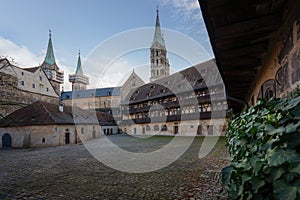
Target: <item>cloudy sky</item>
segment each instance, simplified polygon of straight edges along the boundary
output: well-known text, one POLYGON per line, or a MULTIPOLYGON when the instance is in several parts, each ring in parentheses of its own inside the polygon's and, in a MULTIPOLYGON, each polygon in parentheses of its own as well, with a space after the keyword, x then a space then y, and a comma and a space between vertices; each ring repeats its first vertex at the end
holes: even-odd
MULTIPOLYGON (((0 0, 2 9, 1 10, 0 43, 0 56, 12 58, 16 65, 23 67, 32 67, 41 64, 44 58, 48 40, 48 30, 51 29, 55 56, 59 66, 65 73, 65 90, 69 90, 68 75, 74 73, 77 61, 78 51, 80 49, 84 72, 91 79, 89 88, 99 87, 114 86, 122 83, 133 69, 147 82, 149 78, 149 49, 153 36, 152 29, 155 25, 156 11, 158 5, 161 25, 166 42, 167 49, 174 47, 170 42, 177 40, 172 39, 172 30, 202 46, 207 55, 198 57, 196 62, 202 62, 212 56, 210 44, 202 18, 197 0, 117 0, 53 0, 49 1, 31 0, 0 0), (120 49, 133 43, 138 38, 144 42, 140 48, 133 45, 128 50, 124 49, 121 55, 105 55, 109 53, 116 54, 115 49, 120 49)), ((172 71, 180 70, 194 64, 170 50, 168 55, 172 71)), ((185 51, 194 52, 192 47, 185 51)), ((177 45, 181 47, 180 41, 177 45)))

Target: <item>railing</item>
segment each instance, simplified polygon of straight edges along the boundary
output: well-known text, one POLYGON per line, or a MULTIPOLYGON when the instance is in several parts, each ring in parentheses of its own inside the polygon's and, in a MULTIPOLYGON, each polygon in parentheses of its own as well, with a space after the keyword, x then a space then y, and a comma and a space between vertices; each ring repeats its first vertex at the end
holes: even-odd
MULTIPOLYGON (((199 120, 210 119, 212 116, 212 112, 202 112, 200 113, 193 113, 177 115, 162 116, 156 117, 151 117, 140 118, 134 119, 122 120, 122 125, 137 124, 153 123, 158 122, 168 122, 191 120, 199 120)), ((214 111, 214 118, 221 118, 226 117, 226 113, 223 113, 226 111, 214 111)))

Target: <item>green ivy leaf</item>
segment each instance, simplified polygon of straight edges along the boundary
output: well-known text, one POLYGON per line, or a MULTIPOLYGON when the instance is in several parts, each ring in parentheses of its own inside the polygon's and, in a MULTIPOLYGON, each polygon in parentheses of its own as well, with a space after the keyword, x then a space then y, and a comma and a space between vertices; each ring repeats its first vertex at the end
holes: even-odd
POLYGON ((297 195, 297 188, 298 187, 292 186, 283 181, 276 181, 273 185, 273 192, 275 197, 280 200, 292 200, 296 199, 297 195))
POLYGON ((286 162, 288 162, 292 160, 297 158, 298 156, 298 155, 295 150, 291 150, 289 149, 285 150, 281 149, 274 149, 276 150, 272 150, 269 152, 267 160, 268 160, 268 165, 271 167, 275 167, 280 165, 286 162))
POLYGON ((293 163, 290 168, 289 171, 290 172, 292 172, 300 174, 300 163, 293 163))
POLYGON ((282 133, 281 134, 285 131, 285 128, 283 127, 279 127, 281 128, 274 129, 270 131, 267 132, 268 135, 273 135, 278 134, 282 133))
POLYGON ((265 185, 265 181, 259 178, 254 178, 251 182, 253 192, 256 193, 258 192, 258 189, 265 185))
POLYGON ((271 169, 271 176, 273 183, 275 181, 282 176, 282 174, 286 171, 281 167, 277 168, 275 168, 271 169))
POLYGON ((286 126, 286 128, 285 132, 287 133, 291 133, 296 132, 297 128, 300 126, 300 122, 299 122, 295 124, 293 123, 291 123, 286 126))
POLYGON ((300 106, 298 106, 294 108, 292 112, 293 116, 294 114, 294 119, 295 119, 299 120, 300 118, 300 106))
POLYGON ((233 169, 231 166, 226 166, 228 167, 223 168, 221 174, 222 172, 222 183, 224 186, 228 186, 231 176, 233 169))

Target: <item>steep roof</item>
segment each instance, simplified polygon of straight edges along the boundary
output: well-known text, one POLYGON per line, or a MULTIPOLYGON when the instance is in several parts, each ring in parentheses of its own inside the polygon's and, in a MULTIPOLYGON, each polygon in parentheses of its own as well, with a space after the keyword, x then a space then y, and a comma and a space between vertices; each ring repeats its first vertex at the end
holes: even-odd
POLYGON ((78 57, 78 58, 76 70, 75 74, 78 74, 83 75, 83 71, 81 61, 80 52, 79 50, 78 57))
POLYGON ((44 62, 49 65, 53 65, 55 64, 55 60, 53 48, 51 36, 51 31, 49 31, 49 39, 48 44, 47 51, 46 55, 45 60, 44 62))
POLYGON ((36 72, 39 68, 40 70, 40 66, 37 67, 25 68, 22 69, 28 71, 32 73, 36 72))
POLYGON ((155 27, 155 31, 153 40, 152 45, 155 45, 157 43, 163 46, 164 47, 165 47, 165 43, 161 30, 159 16, 159 10, 157 9, 156 23, 155 27))
MULTIPOLYGON (((33 103, 10 114, 0 121, 0 127, 15 126, 43 125, 74 124, 74 117, 77 124, 98 124, 98 120, 94 116, 94 112, 86 110, 81 109, 76 107, 72 108, 71 106, 63 106, 63 112, 59 111, 58 105, 40 101, 37 101, 33 103)), ((99 120, 101 124, 105 124, 111 121, 111 117, 106 115, 109 115, 98 111, 97 117, 100 116, 99 120)))
POLYGON ((61 97, 62 100, 76 98, 88 98, 95 97, 112 96, 119 96, 120 94, 120 87, 109 87, 107 88, 102 88, 92 89, 82 90, 70 91, 62 92, 61 97))
POLYGON ((129 96, 125 100, 125 102, 136 103, 153 99, 160 98, 158 97, 174 96, 175 92, 177 94, 188 92, 190 90, 198 90, 205 89, 209 86, 222 85, 221 78, 218 74, 214 72, 215 68, 215 60, 210 60, 203 63, 193 66, 181 71, 155 81, 144 85, 138 88, 129 96), (209 72, 205 70, 210 70, 209 72))

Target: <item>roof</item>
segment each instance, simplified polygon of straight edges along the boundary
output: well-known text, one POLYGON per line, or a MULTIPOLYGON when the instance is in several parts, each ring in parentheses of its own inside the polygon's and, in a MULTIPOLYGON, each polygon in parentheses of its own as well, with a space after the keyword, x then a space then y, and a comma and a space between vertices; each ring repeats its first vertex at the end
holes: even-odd
POLYGON ((160 98, 158 97, 174 96, 174 94, 180 94, 196 90, 204 90, 211 86, 222 85, 221 79, 216 75, 219 75, 213 71, 216 69, 214 60, 210 60, 203 63, 193 66, 181 71, 155 81, 144 85, 136 89, 131 95, 126 98, 124 103, 126 104, 126 102, 135 103, 146 101, 153 99, 160 98), (211 71, 205 71, 207 70, 213 70, 211 71))
POLYGON ((114 96, 120 96, 120 87, 110 87, 108 88, 101 88, 82 90, 70 91, 62 92, 61 97, 62 100, 77 98, 88 98, 95 97, 114 96))
POLYGON ((156 23, 155 27, 155 31, 153 40, 152 45, 155 45, 153 44, 158 43, 164 47, 165 47, 165 42, 163 37, 162 34, 160 26, 159 15, 159 10, 157 9, 156 23))
POLYGON ((45 61, 43 61, 49 65, 54 65, 55 63, 55 59, 54 55, 52 42, 51 37, 51 31, 49 31, 49 39, 48 44, 47 51, 45 59, 45 61))
POLYGON ((78 74, 83 75, 82 64, 81 65, 80 51, 78 55, 78 60, 75 74, 78 74))
POLYGON ((21 68, 24 70, 28 71, 32 73, 36 72, 39 68, 40 70, 40 66, 36 67, 26 68, 21 68))
MULTIPOLYGON (((242 1, 228 0, 217 0, 213 1, 205 0, 198 0, 201 8, 203 17, 205 22, 218 67, 223 78, 228 96, 241 101, 245 101, 249 97, 251 85, 254 83, 258 70, 262 64, 262 60, 268 49, 271 36, 278 30, 282 21, 282 16, 284 5, 287 2, 283 0, 246 0, 242 1)), ((244 106, 240 103, 233 104, 234 110, 239 111, 244 106)))
MULTIPOLYGON (((58 105, 40 101, 37 101, 23 108, 17 110, 4 118, 0 122, 0 127, 24 126, 37 125, 49 125, 70 124, 74 124, 74 116, 76 123, 81 124, 98 124, 98 120, 94 116, 94 112, 86 110, 81 109, 76 107, 66 106, 63 107, 63 112, 59 111, 59 107, 58 105)), ((112 121, 111 116, 108 116, 109 114, 98 111, 97 116, 99 119, 100 124, 106 124, 107 121, 110 125, 111 120, 112 121)))

